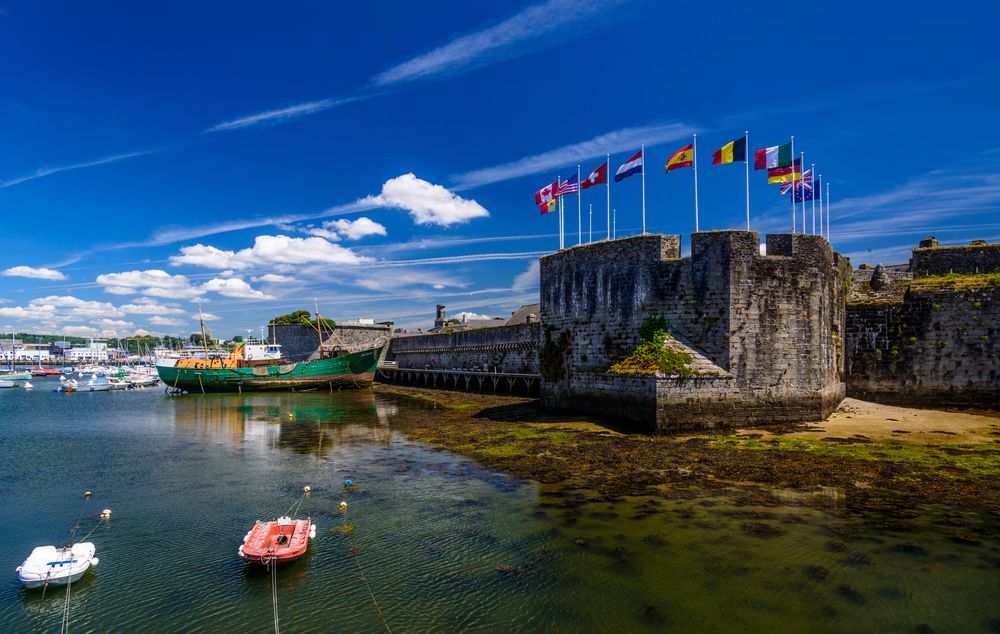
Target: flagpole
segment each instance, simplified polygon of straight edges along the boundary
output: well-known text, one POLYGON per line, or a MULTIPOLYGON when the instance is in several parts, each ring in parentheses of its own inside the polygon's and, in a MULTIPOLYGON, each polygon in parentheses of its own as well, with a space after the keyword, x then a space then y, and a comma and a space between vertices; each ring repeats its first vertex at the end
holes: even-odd
POLYGON ((695 209, 695 232, 699 232, 698 186, 698 182, 696 136, 696 134, 693 134, 692 153, 692 161, 694 169, 694 187, 695 209))
POLYGON ((641 164, 642 187, 642 234, 646 235, 646 217, 645 184, 645 168, 644 143, 641 147, 641 158, 642 166, 641 164))
POLYGON ((745 161, 746 183, 746 212, 747 230, 750 231, 750 212, 749 189, 749 152, 748 131, 745 131, 745 142, 744 155, 745 161))
POLYGON ((612 236, 615 240, 616 238, 616 209, 612 209, 612 222, 613 232, 612 236))
POLYGON ((830 191, 829 182, 826 185, 826 207, 827 237, 828 241, 831 241, 830 234, 830 217, 831 213, 830 202, 830 191))
POLYGON ((578 163, 577 176, 578 211, 578 244, 582 244, 582 189, 580 186, 580 166, 578 163))
MULTIPOLYGON (((562 196, 557 196, 559 203, 559 221, 560 243, 560 250, 564 250, 564 226, 563 209, 562 196)), ((558 195, 558 191, 561 184, 561 175, 557 175, 557 182, 556 192, 558 195)))
POLYGON ((610 196, 610 186, 611 182, 610 173, 610 154, 606 154, 606 172, 607 204, 607 239, 611 240, 611 219, 610 196))
POLYGON ((592 203, 589 203, 588 220, 589 218, 589 229, 588 244, 593 243, 593 231, 592 212, 593 214, 592 207, 593 207, 592 203))
POLYGON ((813 235, 817 235, 816 232, 816 216, 815 193, 816 176, 815 175, 815 164, 811 164, 811 170, 813 181, 813 187, 811 197, 812 228, 813 235))
MULTIPOLYGON (((796 234, 796 228, 797 216, 794 195, 794 136, 791 136, 791 147, 790 151, 793 180, 793 184, 791 194, 792 218, 793 224, 791 233, 796 234)), ((779 165, 780 163, 780 150, 779 152, 779 165)))
MULTIPOLYGON (((802 209, 802 233, 806 235, 806 212, 804 202, 804 195, 801 207, 802 209)), ((804 163, 804 152, 800 152, 800 170, 804 163)), ((793 184, 794 186, 794 179, 795 175, 794 168, 794 160, 793 163, 793 184)), ((796 188, 793 186, 793 196, 796 188)), ((801 183, 798 184, 801 186, 801 183)), ((800 175, 801 177, 801 170, 800 175)))
MULTIPOLYGON (((824 234, 824 229, 823 220, 824 216, 823 199, 823 194, 821 189, 819 192, 820 208, 819 219, 820 235, 823 236, 824 234)), ((819 175, 818 182, 821 188, 823 183, 822 175, 819 175)), ((816 194, 816 190, 814 186, 814 197, 816 194)))

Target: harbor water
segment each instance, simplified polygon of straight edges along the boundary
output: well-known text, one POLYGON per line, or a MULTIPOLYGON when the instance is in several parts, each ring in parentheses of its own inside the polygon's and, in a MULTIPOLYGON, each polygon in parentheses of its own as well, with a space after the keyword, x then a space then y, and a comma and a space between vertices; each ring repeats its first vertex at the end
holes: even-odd
POLYGON ((405 420, 436 415, 425 402, 363 391, 337 393, 167 396, 162 390, 94 393, 54 393, 55 379, 36 379, 34 391, 4 390, 0 395, 0 509, 8 530, 0 545, 0 632, 57 631, 64 617, 66 589, 52 586, 45 593, 21 589, 14 570, 36 545, 60 545, 89 533, 101 563, 71 588, 67 619, 72 632, 263 632, 274 630, 272 591, 276 594, 280 629, 289 632, 503 632, 760 631, 781 632, 1000 632, 1000 548, 996 516, 958 507, 890 508, 868 513, 843 513, 843 493, 837 490, 785 491, 743 486, 669 489, 655 495, 606 495, 569 483, 546 485, 521 479, 405 436, 405 420), (297 515, 311 517, 319 528, 306 556, 271 575, 242 561, 236 551, 253 522, 280 516, 302 497, 305 484, 312 486, 297 515), (98 520, 104 508, 113 510, 109 522, 98 520))

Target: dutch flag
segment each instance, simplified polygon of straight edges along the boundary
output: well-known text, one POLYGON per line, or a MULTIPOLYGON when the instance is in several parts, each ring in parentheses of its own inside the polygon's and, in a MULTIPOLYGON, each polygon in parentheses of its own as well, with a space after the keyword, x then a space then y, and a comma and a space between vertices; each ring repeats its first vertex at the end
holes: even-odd
POLYGON ((638 173, 642 173, 643 169, 643 152, 641 151, 620 166, 616 172, 614 180, 615 182, 619 182, 630 176, 638 173))

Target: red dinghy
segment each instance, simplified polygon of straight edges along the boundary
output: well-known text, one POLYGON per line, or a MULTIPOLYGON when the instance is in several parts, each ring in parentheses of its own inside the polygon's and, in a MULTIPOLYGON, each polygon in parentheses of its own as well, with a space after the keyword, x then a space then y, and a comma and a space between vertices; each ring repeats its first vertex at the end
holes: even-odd
POLYGON ((258 521, 253 528, 245 537, 238 551, 240 556, 249 561, 266 565, 273 563, 283 563, 295 560, 307 551, 309 540, 315 538, 316 528, 309 519, 296 520, 284 515, 275 521, 262 522, 258 521))

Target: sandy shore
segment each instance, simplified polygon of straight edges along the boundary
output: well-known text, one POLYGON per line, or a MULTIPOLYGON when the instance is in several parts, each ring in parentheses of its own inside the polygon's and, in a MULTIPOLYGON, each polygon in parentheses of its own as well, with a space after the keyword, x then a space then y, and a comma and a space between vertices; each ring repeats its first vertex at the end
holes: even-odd
MULTIPOLYGON (((803 424, 800 430, 781 433, 783 437, 810 440, 819 440, 825 438, 847 439, 858 436, 872 440, 894 441, 935 445, 989 443, 1000 439, 1000 412, 969 412, 920 409, 891 406, 849 398, 844 400, 839 409, 826 421, 803 424)), ((763 429, 744 429, 737 431, 738 435, 762 434, 766 437, 775 435, 763 429)))

